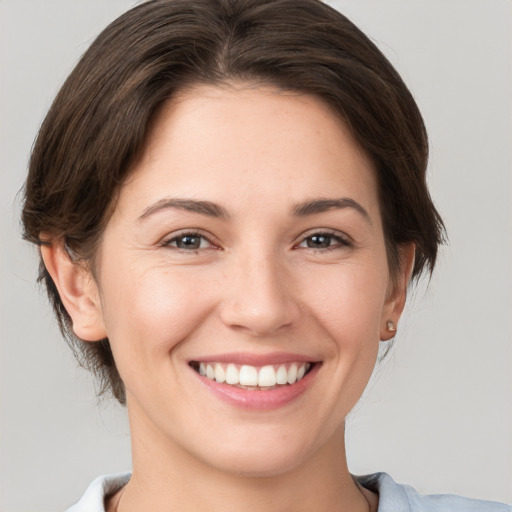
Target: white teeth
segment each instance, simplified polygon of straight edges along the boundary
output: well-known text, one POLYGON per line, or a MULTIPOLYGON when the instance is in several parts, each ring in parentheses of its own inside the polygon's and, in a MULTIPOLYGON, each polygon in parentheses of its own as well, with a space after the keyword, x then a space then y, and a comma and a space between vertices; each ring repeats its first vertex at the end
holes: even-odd
POLYGON ((231 385, 235 384, 239 384, 239 371, 235 365, 230 363, 227 367, 226 372, 226 383, 231 385))
POLYGON ((249 365, 243 365, 239 367, 234 364, 225 364, 216 362, 208 363, 201 362, 198 366, 198 370, 199 374, 217 382, 232 385, 237 385, 266 388, 270 388, 279 385, 294 384, 302 379, 311 366, 311 363, 300 363, 282 364, 278 366, 268 365, 259 368, 249 365))
POLYGON ((283 365, 281 365, 278 370, 276 374, 276 383, 281 385, 289 383, 288 382, 288 373, 286 367, 283 365))
POLYGON ((273 366, 269 365, 270 366, 265 366, 260 369, 258 375, 258 386, 263 387, 268 387, 275 386, 277 381, 276 374, 275 370, 274 370, 273 366))
POLYGON ((226 378, 224 369, 221 364, 216 363, 215 368, 215 372, 214 370, 215 375, 215 379, 216 381, 221 383, 225 382, 226 378))
POLYGON ((239 380, 239 384, 246 386, 254 386, 258 385, 258 372, 256 368, 252 366, 244 365, 240 368, 239 380))
POLYGON ((296 382, 297 378, 297 366, 295 363, 291 365, 288 371, 287 382, 290 384, 292 384, 296 382))

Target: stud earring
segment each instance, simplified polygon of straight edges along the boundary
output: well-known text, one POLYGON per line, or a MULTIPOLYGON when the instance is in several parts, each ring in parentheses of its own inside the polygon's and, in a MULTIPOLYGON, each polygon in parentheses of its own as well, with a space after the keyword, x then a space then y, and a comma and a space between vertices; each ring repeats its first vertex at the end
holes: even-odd
POLYGON ((395 332, 396 330, 395 326, 394 325, 393 321, 389 320, 387 323, 387 330, 391 332, 395 332))

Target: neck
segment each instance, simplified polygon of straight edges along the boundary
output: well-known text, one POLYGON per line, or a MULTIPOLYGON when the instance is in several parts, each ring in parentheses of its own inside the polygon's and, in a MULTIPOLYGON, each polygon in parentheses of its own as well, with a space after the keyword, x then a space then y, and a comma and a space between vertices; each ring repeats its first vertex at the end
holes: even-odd
POLYGON ((248 476, 220 470, 197 458, 154 431, 150 432, 147 428, 141 429, 137 422, 131 421, 132 433, 133 475, 123 494, 119 512, 130 512, 138 510, 151 510, 157 512, 208 510, 212 512, 233 512, 241 510, 252 512, 264 510, 268 512, 337 511, 346 510, 361 512, 368 512, 368 501, 353 480, 348 470, 346 459, 343 424, 314 455, 303 460, 294 467, 269 476, 248 476))

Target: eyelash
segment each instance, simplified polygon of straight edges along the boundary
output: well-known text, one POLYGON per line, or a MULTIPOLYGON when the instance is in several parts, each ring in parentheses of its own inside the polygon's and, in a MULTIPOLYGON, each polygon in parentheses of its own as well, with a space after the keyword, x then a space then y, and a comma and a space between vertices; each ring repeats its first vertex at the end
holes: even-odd
POLYGON ((346 235, 344 236, 338 233, 331 231, 323 230, 325 231, 314 231, 307 234, 301 240, 295 247, 301 247, 302 244, 307 243, 307 240, 316 237, 321 237, 328 238, 332 241, 336 242, 335 244, 324 247, 303 247, 309 249, 315 252, 324 252, 336 250, 342 248, 349 248, 353 247, 353 243, 346 235))
POLYGON ((182 253, 193 254, 197 254, 201 250, 214 249, 218 249, 218 247, 210 241, 210 239, 200 232, 194 231, 184 231, 170 238, 163 240, 160 246, 165 247, 171 248, 178 251, 182 253), (176 243, 186 238, 197 238, 201 239, 200 246, 206 240, 208 247, 200 247, 192 249, 184 249, 177 246, 177 245, 174 246, 171 244, 176 243))
MULTIPOLYGON (((336 250, 342 248, 349 248, 353 247, 353 243, 347 236, 343 236, 338 233, 331 231, 324 230, 322 231, 314 231, 307 234, 301 238, 300 242, 293 246, 294 249, 299 248, 309 249, 316 253, 321 252, 326 252, 336 250), (330 243, 332 241, 336 242, 325 247, 302 247, 302 244, 307 244, 308 239, 312 239, 313 237, 324 238, 328 238, 330 243)), ((201 251, 212 249, 220 249, 209 238, 200 232, 196 231, 184 231, 173 236, 173 237, 163 240, 160 246, 170 248, 186 254, 197 254, 201 251), (192 248, 186 249, 178 247, 178 242, 186 238, 200 239, 200 246, 196 248, 192 248), (205 240, 208 245, 207 247, 200 247, 205 240)))

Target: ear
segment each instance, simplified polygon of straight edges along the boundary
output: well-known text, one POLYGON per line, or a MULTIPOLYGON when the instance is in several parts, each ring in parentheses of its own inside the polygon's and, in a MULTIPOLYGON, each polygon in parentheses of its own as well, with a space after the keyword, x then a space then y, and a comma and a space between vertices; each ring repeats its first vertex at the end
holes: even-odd
POLYGON ((399 319, 405 306, 408 285, 411 277, 415 259, 415 243, 410 243, 400 247, 399 251, 400 267, 395 277, 391 279, 381 320, 381 329, 380 340, 387 341, 395 336, 399 319))
POLYGON ((106 331, 104 326, 99 291, 91 272, 78 262, 73 260, 62 240, 57 240, 48 245, 41 245, 41 252, 44 263, 56 286, 60 297, 65 308, 72 320, 72 325, 75 335, 85 341, 96 341, 106 337, 106 331))

